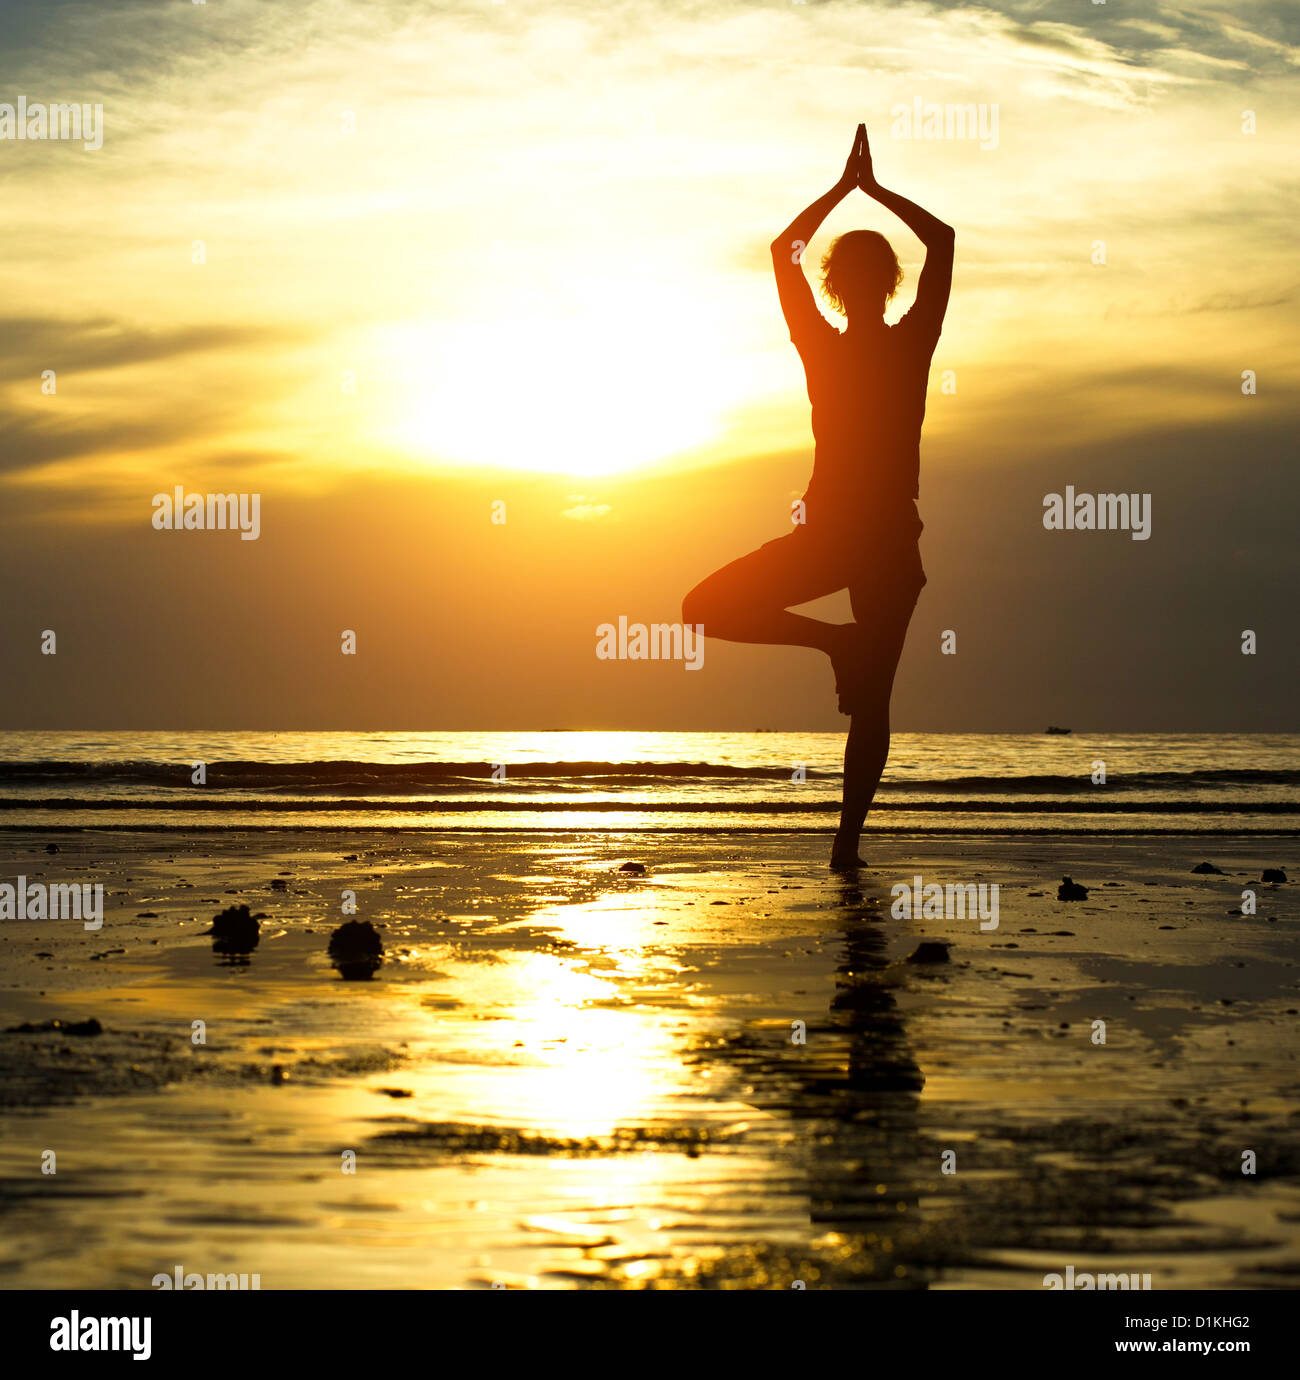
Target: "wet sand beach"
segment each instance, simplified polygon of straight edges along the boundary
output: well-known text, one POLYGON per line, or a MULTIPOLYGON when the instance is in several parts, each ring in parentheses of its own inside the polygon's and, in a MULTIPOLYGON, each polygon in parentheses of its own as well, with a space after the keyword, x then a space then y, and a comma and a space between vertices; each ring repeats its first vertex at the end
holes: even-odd
POLYGON ((2 833, 3 877, 105 882, 105 924, 92 933, 73 920, 7 920, 0 925, 0 1217, 0 1278, 7 1287, 148 1287, 159 1272, 257 1273, 261 1287, 837 1287, 1042 1288, 1045 1274, 1075 1269, 1151 1275, 1151 1288, 1293 1286, 1300 1270, 1300 1071, 1297 1061, 1300 949, 1295 882, 1261 884, 1264 867, 1298 875, 1294 839, 1258 837, 888 835, 865 840, 871 867, 852 881, 827 872, 825 835, 804 832, 508 833, 93 829, 2 833), (998 884, 999 920, 895 916, 891 886, 923 881, 998 884), (348 890, 384 939, 385 961, 371 981, 343 981, 325 952, 348 890), (262 916, 260 941, 245 963, 214 954, 206 931, 215 913, 241 902, 262 916), (1086 901, 1056 899, 1064 874, 1089 887, 1086 901), (1246 887, 1258 893, 1258 914, 1239 913, 1246 887))

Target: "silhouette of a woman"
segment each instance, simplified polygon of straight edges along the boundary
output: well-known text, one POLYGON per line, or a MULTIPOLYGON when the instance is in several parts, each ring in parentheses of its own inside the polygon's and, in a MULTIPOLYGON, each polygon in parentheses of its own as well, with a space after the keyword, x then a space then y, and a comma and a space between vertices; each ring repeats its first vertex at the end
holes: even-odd
POLYGON ((830 655, 842 712, 851 716, 844 766, 842 813, 830 860, 832 868, 860 867, 859 838, 887 759, 890 739, 889 700, 914 605, 926 581, 917 544, 922 526, 917 510, 920 438, 931 357, 938 341, 950 291, 954 229, 875 180, 865 126, 860 124, 843 175, 834 187, 804 210, 771 245, 779 297, 792 340, 804 363, 815 444, 814 471, 794 531, 725 566, 689 592, 683 604, 684 621, 728 641, 813 647, 830 655), (926 258, 912 309, 891 328, 882 317, 903 276, 890 242, 874 231, 856 230, 837 237, 823 260, 822 292, 848 319, 843 333, 821 314, 801 265, 804 249, 831 210, 856 187, 893 212, 925 243, 926 258), (790 608, 845 588, 849 590, 854 621, 840 626, 791 612, 790 608))

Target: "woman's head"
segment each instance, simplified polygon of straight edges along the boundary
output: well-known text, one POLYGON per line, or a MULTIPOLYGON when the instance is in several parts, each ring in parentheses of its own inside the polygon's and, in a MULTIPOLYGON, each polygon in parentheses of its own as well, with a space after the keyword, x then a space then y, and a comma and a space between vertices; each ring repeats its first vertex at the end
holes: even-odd
POLYGON ((822 261, 822 292, 831 306, 846 317, 860 313, 883 315, 886 304, 894 295, 903 278, 901 267, 889 241, 881 234, 868 230, 854 230, 841 235, 833 242, 822 261))

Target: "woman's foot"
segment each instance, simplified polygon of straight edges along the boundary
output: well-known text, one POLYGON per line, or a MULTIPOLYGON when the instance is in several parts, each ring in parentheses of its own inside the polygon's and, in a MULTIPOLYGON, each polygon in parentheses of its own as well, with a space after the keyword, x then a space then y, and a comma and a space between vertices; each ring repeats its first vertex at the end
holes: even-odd
POLYGON ((866 660, 859 630, 856 623, 842 625, 836 629, 829 649, 829 653, 835 675, 839 709, 841 713, 851 716, 854 711, 853 707, 862 690, 866 674, 866 660))
POLYGON ((837 834, 832 850, 830 865, 831 870, 844 871, 854 870, 868 866, 858 853, 858 838, 844 838, 837 834))

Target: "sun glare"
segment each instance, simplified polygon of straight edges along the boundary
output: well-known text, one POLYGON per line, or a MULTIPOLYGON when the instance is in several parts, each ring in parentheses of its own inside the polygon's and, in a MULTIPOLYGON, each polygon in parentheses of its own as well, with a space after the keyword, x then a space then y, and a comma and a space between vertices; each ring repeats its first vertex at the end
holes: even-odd
POLYGON ((546 309, 534 299, 526 315, 409 328, 403 354, 413 350, 423 363, 419 378, 406 381, 409 404, 400 411, 394 439, 423 461, 588 476, 623 473, 707 444, 722 433, 726 411, 743 393, 735 349, 725 349, 707 295, 697 299, 653 290, 641 283, 606 285, 597 290, 588 282, 583 301, 546 309))

